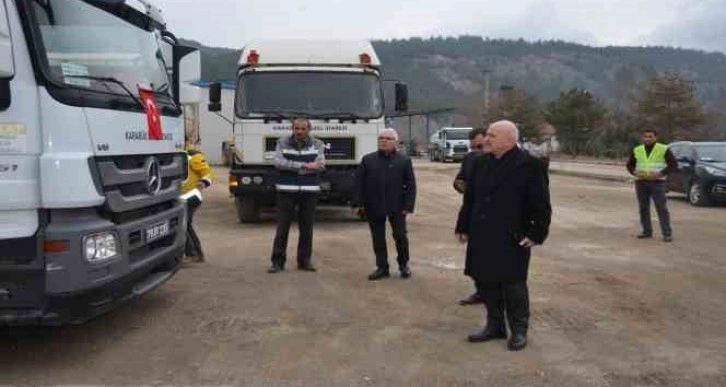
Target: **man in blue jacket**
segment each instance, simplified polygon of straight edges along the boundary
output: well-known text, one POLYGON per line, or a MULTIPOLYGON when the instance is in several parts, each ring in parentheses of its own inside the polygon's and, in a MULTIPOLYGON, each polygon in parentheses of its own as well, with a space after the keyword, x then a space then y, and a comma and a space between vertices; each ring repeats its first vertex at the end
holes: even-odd
POLYGON ((401 278, 410 278, 411 272, 408 264, 409 260, 409 244, 407 234, 406 217, 414 211, 416 192, 415 177, 411 160, 406 156, 395 149, 399 138, 395 129, 384 129, 378 136, 378 150, 363 157, 358 173, 358 184, 357 197, 354 201, 354 207, 359 207, 359 211, 367 217, 371 232, 377 269, 368 276, 369 280, 378 280, 390 276, 388 260, 385 228, 387 219, 391 226, 398 256, 397 260, 401 278))

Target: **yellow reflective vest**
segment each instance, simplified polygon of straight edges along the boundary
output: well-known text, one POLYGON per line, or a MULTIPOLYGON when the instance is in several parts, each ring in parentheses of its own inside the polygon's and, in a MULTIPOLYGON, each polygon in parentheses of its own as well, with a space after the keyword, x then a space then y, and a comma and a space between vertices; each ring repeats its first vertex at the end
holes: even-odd
MULTIPOLYGON (((634 155, 636 162, 635 173, 638 178, 643 179, 651 180, 650 175, 656 172, 661 172, 667 167, 666 156, 668 149, 667 145, 660 143, 655 143, 649 155, 646 151, 645 145, 640 145, 634 148, 634 155)), ((664 180, 664 176, 658 179, 660 180, 664 180)))
POLYGON ((184 182, 182 188, 182 195, 197 187, 198 183, 202 181, 206 188, 211 185, 214 179, 214 173, 211 167, 207 162, 202 152, 194 151, 187 152, 188 164, 188 178, 184 182))

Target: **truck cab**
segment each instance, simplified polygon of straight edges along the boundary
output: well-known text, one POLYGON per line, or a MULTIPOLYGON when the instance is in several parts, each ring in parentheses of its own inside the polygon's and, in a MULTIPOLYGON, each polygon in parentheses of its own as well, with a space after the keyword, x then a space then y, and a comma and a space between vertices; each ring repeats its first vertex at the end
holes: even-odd
POLYGON ((112 309, 159 286, 173 276, 180 264, 185 240, 185 207, 179 199, 181 184, 186 175, 182 105, 194 99, 182 76, 199 70, 199 55, 192 49, 180 46, 165 26, 160 10, 144 0, 107 1, 89 0, 0 0, 0 325, 79 323, 112 309))
POLYGON ((430 138, 429 153, 430 160, 434 162, 459 161, 463 160, 464 156, 470 151, 470 145, 469 134, 473 128, 470 127, 444 127, 432 134, 430 138))
MULTIPOLYGON (((273 165, 273 156, 278 138, 291 134, 291 118, 307 117, 312 123, 311 135, 325 143, 326 170, 322 174, 320 203, 331 205, 349 205, 353 195, 357 166, 364 155, 377 149, 377 135, 384 127, 384 93, 381 64, 372 45, 366 41, 271 40, 247 43, 243 48, 237 74, 235 101, 234 149, 240 157, 235 157, 230 169, 229 189, 235 200, 239 219, 242 223, 259 221, 262 208, 274 206, 277 172, 273 165)), ((210 89, 210 111, 220 111, 219 84, 211 84, 210 89)), ((407 95, 405 84, 398 83, 397 88, 396 105, 399 110, 406 109, 407 95)))

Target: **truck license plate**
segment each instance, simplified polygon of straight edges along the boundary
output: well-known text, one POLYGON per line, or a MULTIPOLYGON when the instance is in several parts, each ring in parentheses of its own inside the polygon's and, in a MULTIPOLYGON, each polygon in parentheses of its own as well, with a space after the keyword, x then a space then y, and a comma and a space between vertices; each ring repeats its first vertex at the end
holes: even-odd
POLYGON ((164 222, 153 226, 146 229, 146 242, 148 243, 161 238, 169 234, 170 228, 169 220, 164 222))

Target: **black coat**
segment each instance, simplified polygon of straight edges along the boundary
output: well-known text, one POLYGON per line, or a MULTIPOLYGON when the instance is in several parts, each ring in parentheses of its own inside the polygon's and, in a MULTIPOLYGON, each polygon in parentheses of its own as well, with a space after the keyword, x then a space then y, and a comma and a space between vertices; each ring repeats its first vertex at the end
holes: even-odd
POLYGON ((365 208, 368 218, 380 218, 392 214, 400 213, 405 211, 413 214, 416 196, 416 182, 411 160, 400 152, 386 153, 378 151, 364 156, 357 173, 357 194, 353 202, 354 206, 365 208))
POLYGON ((488 155, 476 159, 465 192, 456 227, 456 233, 468 235, 465 273, 480 282, 519 282, 527 279, 530 256, 530 249, 517 245, 525 236, 539 244, 543 243, 548 235, 551 218, 551 208, 548 186, 540 160, 515 147, 498 161, 488 155))
POLYGON ((469 180, 474 163, 477 157, 482 156, 483 153, 474 151, 470 151, 470 152, 466 154, 461 163, 460 169, 455 178, 453 185, 454 189, 458 192, 464 194, 466 182, 469 180))

